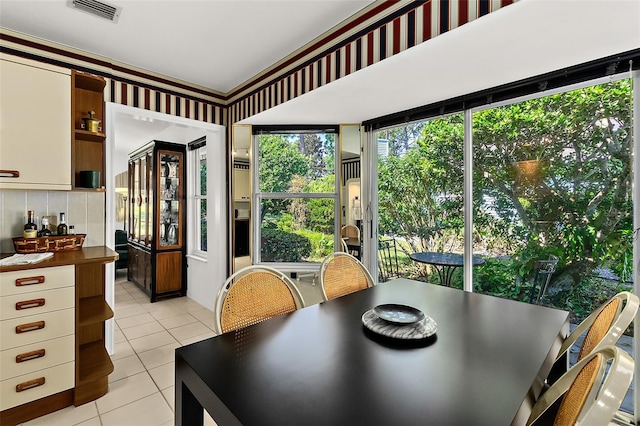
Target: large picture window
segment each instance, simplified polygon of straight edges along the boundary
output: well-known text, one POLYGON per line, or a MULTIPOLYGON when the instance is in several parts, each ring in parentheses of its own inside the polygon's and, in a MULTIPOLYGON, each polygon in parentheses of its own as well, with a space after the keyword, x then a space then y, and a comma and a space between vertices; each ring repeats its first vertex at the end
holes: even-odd
POLYGON ((316 132, 289 132, 283 133, 272 132, 257 136, 257 170, 258 208, 259 262, 289 263, 318 262, 336 249, 335 240, 337 202, 336 175, 336 134, 316 132))
MULTIPOLYGON (((625 77, 583 83, 563 90, 518 99, 377 131, 372 140, 385 140, 389 150, 378 156, 378 255, 379 279, 400 276, 569 311, 571 325, 575 326, 616 293, 633 290, 633 243, 634 237, 632 189, 633 143, 632 132, 633 102, 631 78, 625 77), (472 251, 473 265, 465 265, 462 260, 467 251, 472 251), (462 213, 467 198, 472 215, 462 213), (381 241, 393 241, 392 252, 381 241), (463 171, 468 171, 468 182, 463 179, 463 171)), ((617 345, 629 352, 633 332, 629 328, 617 345)), ((632 412, 631 391, 620 409, 632 412)), ((575 362, 577 354, 571 353, 570 363, 575 362)))

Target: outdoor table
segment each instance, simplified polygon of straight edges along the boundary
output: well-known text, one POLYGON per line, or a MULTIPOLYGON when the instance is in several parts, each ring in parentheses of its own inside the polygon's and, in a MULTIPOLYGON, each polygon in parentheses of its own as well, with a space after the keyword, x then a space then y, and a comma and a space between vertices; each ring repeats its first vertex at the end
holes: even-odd
MULTIPOLYGON (((417 262, 433 265, 437 272, 440 279, 440 283, 450 288, 453 273, 455 269, 463 266, 463 255, 455 253, 431 252, 418 252, 410 254, 410 259, 417 262)), ((485 260, 479 257, 473 256, 473 267, 485 264, 485 260)))
POLYGON ((204 408, 218 425, 405 425, 495 425, 524 424, 549 372, 569 327, 568 312, 405 279, 397 279, 354 293, 176 349, 175 356, 175 425, 202 425, 204 408), (419 309, 438 323, 436 334, 427 339, 409 342, 379 338, 363 327, 361 316, 377 305, 387 303, 405 304, 419 309))

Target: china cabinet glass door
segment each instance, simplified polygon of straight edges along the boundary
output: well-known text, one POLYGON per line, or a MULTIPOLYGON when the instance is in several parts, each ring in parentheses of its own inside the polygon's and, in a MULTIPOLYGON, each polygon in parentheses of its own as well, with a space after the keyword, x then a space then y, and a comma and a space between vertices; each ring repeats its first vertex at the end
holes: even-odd
POLYGON ((147 181, 146 158, 144 157, 139 160, 140 164, 140 198, 141 200, 140 205, 139 220, 140 224, 139 241, 142 243, 146 243, 147 236, 148 222, 147 214, 148 208, 146 197, 147 195, 147 181))
MULTIPOLYGON (((151 178, 153 175, 153 168, 152 153, 148 153, 146 162, 147 164, 147 179, 148 195, 148 199, 147 206, 153 206, 154 200, 154 189, 151 183, 151 178)), ((153 236, 153 219, 154 221, 153 215, 154 209, 149 207, 147 214, 148 214, 147 229, 148 232, 146 244, 149 246, 151 243, 153 236)))
POLYGON ((159 151, 159 160, 158 164, 160 175, 158 182, 159 187, 158 191, 160 195, 158 212, 159 216, 159 231, 158 248, 167 248, 181 245, 181 235, 182 229, 180 229, 181 201, 182 198, 180 177, 182 174, 182 155, 178 153, 174 153, 167 151, 159 151))
POLYGON ((141 202, 140 183, 140 163, 137 159, 134 164, 134 183, 133 187, 134 192, 133 217, 133 231, 132 236, 134 240, 140 240, 140 206, 141 202))

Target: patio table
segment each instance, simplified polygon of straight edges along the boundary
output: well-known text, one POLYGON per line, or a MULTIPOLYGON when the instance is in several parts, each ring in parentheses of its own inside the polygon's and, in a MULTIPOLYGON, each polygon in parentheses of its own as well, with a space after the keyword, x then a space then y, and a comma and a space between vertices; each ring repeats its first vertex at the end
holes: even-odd
MULTIPOLYGON (((453 274, 455 269, 463 266, 463 255, 455 253, 431 252, 416 252, 409 255, 411 260, 418 262, 432 265, 437 272, 440 279, 440 283, 448 287, 450 287, 453 274)), ((485 260, 479 257, 473 256, 473 267, 485 264, 485 260)))

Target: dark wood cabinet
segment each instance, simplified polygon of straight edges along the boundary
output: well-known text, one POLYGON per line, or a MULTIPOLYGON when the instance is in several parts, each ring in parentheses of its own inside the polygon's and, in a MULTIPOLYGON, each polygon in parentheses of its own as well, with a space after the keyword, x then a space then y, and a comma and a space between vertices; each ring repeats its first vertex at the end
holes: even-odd
POLYGON ((185 155, 186 150, 184 145, 160 141, 153 141, 130 154, 128 171, 129 183, 129 197, 128 240, 129 248, 128 279, 136 284, 150 296, 151 303, 160 298, 174 296, 184 296, 186 292, 186 169, 185 155))

